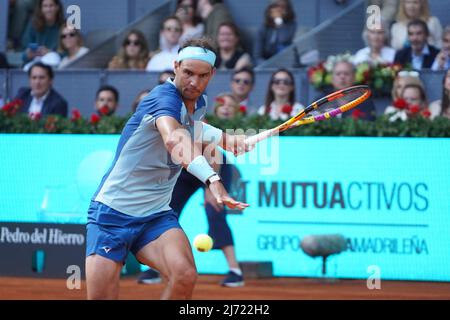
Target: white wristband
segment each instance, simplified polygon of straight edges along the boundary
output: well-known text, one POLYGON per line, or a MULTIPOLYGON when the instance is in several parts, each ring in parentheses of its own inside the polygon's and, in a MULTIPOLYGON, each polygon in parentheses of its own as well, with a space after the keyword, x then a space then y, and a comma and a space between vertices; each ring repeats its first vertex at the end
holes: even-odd
POLYGON ((215 174, 214 170, 211 167, 204 156, 198 156, 186 167, 187 171, 196 177, 205 184, 208 178, 215 174))

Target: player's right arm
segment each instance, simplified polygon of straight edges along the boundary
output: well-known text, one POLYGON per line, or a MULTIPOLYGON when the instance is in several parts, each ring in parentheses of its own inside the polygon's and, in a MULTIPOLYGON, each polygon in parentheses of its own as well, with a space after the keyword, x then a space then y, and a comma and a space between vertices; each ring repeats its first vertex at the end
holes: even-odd
MULTIPOLYGON (((202 144, 194 142, 189 132, 181 126, 179 122, 174 118, 170 116, 162 116, 156 119, 156 126, 162 137, 165 147, 170 154, 173 162, 181 164, 189 172, 195 176, 201 181, 205 183, 215 173, 202 154, 202 144)), ((237 201, 230 197, 220 180, 209 184, 209 189, 216 199, 219 204, 227 205, 229 208, 242 210, 249 206, 248 204, 237 201)))

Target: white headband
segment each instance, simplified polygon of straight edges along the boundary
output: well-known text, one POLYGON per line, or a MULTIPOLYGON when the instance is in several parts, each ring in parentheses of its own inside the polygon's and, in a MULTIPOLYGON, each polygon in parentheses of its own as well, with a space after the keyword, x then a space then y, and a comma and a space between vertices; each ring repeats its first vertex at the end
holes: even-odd
POLYGON ((202 47, 196 47, 190 46, 185 48, 184 48, 179 52, 178 56, 177 61, 180 62, 186 59, 191 59, 204 61, 208 63, 212 66, 214 67, 216 59, 216 57, 215 53, 210 50, 207 49, 202 47))

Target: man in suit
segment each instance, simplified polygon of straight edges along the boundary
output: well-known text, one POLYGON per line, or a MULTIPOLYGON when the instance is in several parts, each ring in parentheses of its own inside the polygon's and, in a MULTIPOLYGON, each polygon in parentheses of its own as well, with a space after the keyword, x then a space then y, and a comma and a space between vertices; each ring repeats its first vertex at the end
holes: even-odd
POLYGON ((421 20, 414 20, 409 22, 407 27, 410 46, 401 50, 397 51, 394 60, 395 63, 399 63, 404 66, 410 64, 414 70, 419 70, 431 68, 436 57, 439 52, 439 50, 426 42, 429 35, 429 30, 427 24, 421 20))
POLYGON ((26 112, 33 117, 38 114, 41 116, 54 115, 59 115, 67 118, 68 110, 67 101, 56 91, 52 88, 54 75, 53 71, 51 67, 40 62, 38 62, 31 67, 28 71, 29 80, 30 84, 30 88, 20 88, 15 99, 19 99, 23 101, 21 112, 26 112))

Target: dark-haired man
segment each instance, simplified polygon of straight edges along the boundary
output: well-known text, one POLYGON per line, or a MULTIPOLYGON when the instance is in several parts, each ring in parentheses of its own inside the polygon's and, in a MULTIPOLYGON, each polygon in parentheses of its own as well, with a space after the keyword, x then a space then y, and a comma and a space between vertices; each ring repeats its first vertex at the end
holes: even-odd
POLYGON ((206 97, 202 95, 215 72, 214 64, 216 57, 211 43, 205 39, 192 39, 183 45, 174 64, 175 78, 156 87, 143 99, 123 130, 113 163, 94 195, 88 212, 86 260, 86 278, 88 299, 118 299, 120 271, 130 250, 140 262, 158 270, 167 281, 161 299, 190 299, 198 276, 189 242, 178 221, 177 215, 170 206, 172 192, 182 167, 205 184, 209 189, 218 203, 241 210, 249 206, 230 197, 224 187, 219 176, 212 168, 203 154, 202 145, 207 144, 210 151, 216 144, 237 155, 253 149, 245 141, 245 136, 231 136, 201 121, 206 112, 206 97))
POLYGON ((57 91, 52 88, 53 84, 54 74, 51 67, 40 62, 33 64, 28 71, 28 74, 30 86, 29 88, 20 88, 15 98, 23 101, 23 104, 20 110, 22 112, 27 112, 30 116, 35 117, 36 115, 45 116, 52 114, 67 117, 68 111, 68 107, 67 102, 57 91))
POLYGON ((421 20, 414 20, 408 23, 407 32, 408 30, 408 39, 410 43, 409 47, 397 51, 394 59, 394 63, 399 63, 404 66, 410 65, 413 69, 418 70, 427 69, 431 68, 436 57, 439 52, 439 50, 433 46, 427 43, 427 41, 429 34, 429 30, 427 24, 421 20))
POLYGON ((98 89, 96 95, 95 108, 98 114, 102 116, 110 116, 115 113, 118 106, 119 98, 119 94, 118 90, 114 87, 109 85, 104 85, 98 89))

